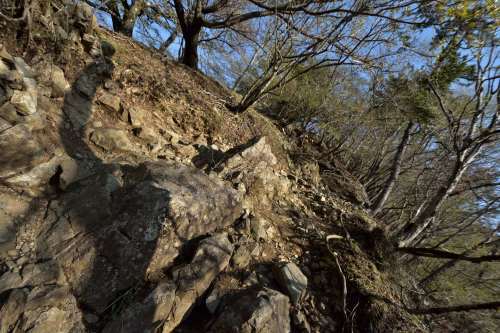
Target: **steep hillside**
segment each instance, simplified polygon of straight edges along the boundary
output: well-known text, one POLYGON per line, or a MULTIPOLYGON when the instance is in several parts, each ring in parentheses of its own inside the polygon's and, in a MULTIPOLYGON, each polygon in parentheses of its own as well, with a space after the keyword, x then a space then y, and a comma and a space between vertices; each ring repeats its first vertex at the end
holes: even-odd
POLYGON ((346 332, 420 332, 425 328, 407 312, 395 280, 398 274, 387 251, 391 246, 376 222, 363 209, 366 196, 361 185, 335 161, 329 161, 311 137, 294 135, 293 128, 282 129, 255 110, 233 115, 225 106, 234 97, 226 88, 201 74, 169 60, 131 40, 97 27, 91 12, 85 6, 68 6, 62 10, 68 20, 48 27, 35 20, 29 43, 25 43, 22 27, 10 24, 0 36, 0 332, 346 332))

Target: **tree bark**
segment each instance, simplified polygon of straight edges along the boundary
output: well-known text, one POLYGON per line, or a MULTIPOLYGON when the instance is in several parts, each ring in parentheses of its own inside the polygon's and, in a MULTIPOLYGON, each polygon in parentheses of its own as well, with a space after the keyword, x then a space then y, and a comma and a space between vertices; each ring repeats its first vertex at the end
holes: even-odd
POLYGON ((419 256, 434 258, 449 259, 453 259, 475 263, 487 262, 500 261, 500 255, 486 255, 475 257, 470 257, 466 255, 459 253, 455 253, 437 249, 431 248, 405 247, 396 248, 398 251, 414 255, 419 256))
POLYGON ((199 37, 201 30, 201 25, 197 25, 193 23, 193 24, 187 27, 187 31, 183 31, 184 41, 185 45, 184 46, 182 58, 182 63, 190 68, 197 69, 198 65, 198 51, 199 37))
POLYGON ((408 311, 415 314, 423 315, 428 314, 440 314, 452 312, 460 312, 476 310, 494 310, 500 308, 500 302, 496 301, 498 302, 493 302, 472 304, 460 305, 445 307, 436 307, 424 308, 412 309, 408 311))
POLYGON ((132 37, 134 28, 138 18, 140 16, 146 5, 145 0, 135 0, 129 8, 125 8, 119 32, 129 37, 132 37))
POLYGON ((401 165, 403 157, 407 147, 410 140, 410 133, 414 125, 413 121, 409 121, 397 150, 393 161, 391 169, 391 173, 389 177, 386 182, 382 191, 378 197, 372 208, 372 214, 375 215, 379 213, 383 207, 393 189, 396 182, 399 176, 401 169, 401 165))
POLYGON ((203 26, 202 13, 202 2, 198 0, 195 4, 193 9, 191 7, 191 13, 186 14, 182 2, 179 0, 174 0, 174 5, 179 25, 183 34, 184 46, 182 56, 182 63, 187 66, 197 70, 198 63, 198 51, 199 37, 203 26))
POLYGON ((436 213, 444 202, 456 188, 466 170, 480 152, 483 147, 478 145, 473 148, 463 150, 457 158, 453 171, 445 183, 428 202, 423 208, 398 234, 398 247, 408 247, 433 221, 436 213))

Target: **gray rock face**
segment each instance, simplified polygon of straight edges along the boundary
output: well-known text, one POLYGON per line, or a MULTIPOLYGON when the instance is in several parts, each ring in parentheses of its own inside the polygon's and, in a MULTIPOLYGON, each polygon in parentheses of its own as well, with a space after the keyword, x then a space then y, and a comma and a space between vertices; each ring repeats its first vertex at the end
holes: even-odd
POLYGON ((90 140, 97 145, 102 148, 109 151, 120 151, 118 150, 127 151, 133 150, 133 146, 129 139, 126 131, 112 128, 98 128, 93 131, 90 137, 90 140))
POLYGON ((29 208, 29 202, 25 201, 25 199, 13 191, 4 191, 0 193, 0 258, 3 258, 7 253, 7 252, 15 247, 16 231, 17 228, 16 223, 16 217, 21 215, 29 208))
POLYGON ((46 84, 50 89, 50 95, 53 97, 60 97, 64 96, 66 92, 70 90, 70 86, 68 82, 65 77, 63 70, 57 66, 53 64, 44 62, 35 67, 39 74, 39 80, 46 84))
POLYGON ((0 313, 0 332, 14 332, 47 333, 62 332, 81 333, 86 332, 82 316, 75 299, 68 288, 56 286, 35 287, 30 291, 23 289, 16 289, 10 294, 5 306, 1 308, 0 313))
POLYGON ((76 163, 70 157, 60 151, 46 162, 42 162, 27 171, 9 178, 5 180, 6 183, 18 187, 24 187, 33 189, 42 187, 49 183, 50 179, 58 172, 58 168, 62 170, 64 175, 61 179, 61 188, 63 188, 67 185, 66 183, 70 177, 76 177, 70 175, 72 163, 76 163))
POLYGON ((144 122, 145 114, 144 110, 136 108, 129 108, 131 109, 127 110, 128 116, 128 120, 132 126, 138 128, 144 125, 144 122))
POLYGON ((203 294, 213 280, 228 264, 232 251, 232 246, 225 234, 218 234, 201 242, 191 263, 174 272, 174 280, 163 281, 140 303, 133 304, 122 313, 119 318, 108 325, 103 332, 117 332, 121 330, 128 332, 143 332, 152 331, 160 322, 164 321, 162 332, 167 333, 173 331, 180 322, 199 296, 203 294))
POLYGON ((63 272, 76 297, 99 314, 116 298, 118 293, 145 279, 155 281, 162 278, 162 271, 171 266, 184 243, 199 236, 212 233, 233 223, 241 214, 241 205, 237 192, 218 179, 213 179, 196 169, 177 164, 159 163, 147 163, 138 168, 127 167, 114 173, 101 173, 87 178, 76 187, 50 203, 43 223, 32 232, 38 233, 36 245, 37 258, 55 258, 59 269, 63 272))
POLYGON ((277 159, 273 153, 269 144, 267 144, 265 136, 252 141, 242 147, 234 148, 225 153, 230 156, 219 165, 216 169, 220 176, 238 185, 243 187, 246 194, 251 199, 248 205, 253 206, 257 206, 263 208, 270 207, 272 201, 276 195, 285 195, 289 190, 290 185, 288 179, 279 175, 277 159))
POLYGON ((16 68, 23 76, 24 77, 33 79, 36 75, 36 73, 31 67, 27 65, 23 59, 18 57, 12 58, 16 68))
POLYGON ((47 160, 48 158, 42 145, 32 134, 28 127, 23 124, 18 124, 0 134, 0 151, 2 152, 0 155, 0 178, 9 177, 31 168, 47 160))
POLYGON ((11 98, 10 102, 17 108, 18 112, 24 115, 30 115, 35 113, 37 109, 37 99, 36 90, 34 91, 27 90, 25 91, 15 90, 11 98))
POLYGON ((221 310, 220 315, 216 320, 210 330, 210 332, 217 333, 221 332, 228 333, 266 333, 270 332, 277 333, 285 333, 290 332, 289 303, 288 297, 274 290, 266 288, 251 288, 235 295, 227 301, 221 310))
POLYGON ((112 111, 119 112, 121 108, 121 100, 118 96, 111 94, 107 92, 102 92, 102 93, 98 98, 99 103, 100 103, 112 111))
POLYGON ((250 219, 250 230, 253 236, 256 240, 263 240, 267 241, 271 239, 276 233, 276 232, 273 226, 270 222, 265 219, 261 217, 255 216, 250 219))
POLYGON ((278 281, 283 289, 286 290, 293 304, 296 305, 302 300, 305 295, 307 288, 308 281, 306 277, 295 263, 291 262, 276 268, 274 272, 278 281))

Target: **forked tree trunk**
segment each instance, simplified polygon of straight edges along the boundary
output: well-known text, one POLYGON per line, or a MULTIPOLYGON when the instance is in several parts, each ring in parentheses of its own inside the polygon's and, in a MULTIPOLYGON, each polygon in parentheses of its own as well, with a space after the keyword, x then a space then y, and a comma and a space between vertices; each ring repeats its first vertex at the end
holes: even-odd
POLYGON ((123 15, 121 16, 119 12, 118 6, 110 4, 113 9, 114 15, 111 15, 113 26, 113 31, 120 33, 129 37, 132 37, 135 25, 145 6, 146 5, 145 0, 135 0, 132 5, 128 8, 123 8, 123 15))
POLYGON ((409 247, 415 239, 432 223, 438 210, 445 201, 455 189, 465 172, 480 152, 483 146, 476 146, 475 148, 462 151, 455 163, 454 169, 447 181, 426 204, 423 208, 398 234, 399 243, 398 244, 399 247, 409 247))

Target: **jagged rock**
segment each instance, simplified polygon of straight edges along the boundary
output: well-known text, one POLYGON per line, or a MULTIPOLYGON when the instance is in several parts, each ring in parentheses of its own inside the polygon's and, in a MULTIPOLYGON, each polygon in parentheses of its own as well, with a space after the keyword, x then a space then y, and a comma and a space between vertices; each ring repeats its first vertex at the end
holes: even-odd
POLYGON ((87 52, 92 56, 96 58, 102 56, 102 53, 99 42, 97 37, 91 34, 87 33, 83 35, 82 39, 82 43, 84 46, 87 52))
POLYGON ((205 301, 205 304, 208 310, 211 314, 215 314, 216 313, 217 309, 221 303, 222 299, 222 293, 219 289, 215 288, 214 288, 207 297, 205 301))
POLYGON ((5 120, 2 118, 0 118, 0 132, 1 132, 8 129, 12 127, 12 124, 6 120, 5 120))
POLYGON ((236 268, 241 269, 246 267, 249 265, 251 258, 251 251, 248 246, 244 245, 240 245, 233 256, 232 261, 233 264, 236 268))
POLYGON ((39 77, 42 81, 46 82, 51 89, 51 96, 56 98, 64 96, 66 92, 70 90, 70 86, 65 77, 63 70, 57 66, 50 63, 44 63, 36 67, 39 73, 39 77))
POLYGON ((23 124, 18 124, 0 133, 0 151, 2 152, 0 155, 0 178, 6 178, 21 173, 34 167, 46 161, 48 158, 43 147, 39 141, 34 138, 28 127, 23 124))
POLYGON ((93 131, 89 139, 95 144, 106 150, 111 151, 118 151, 120 150, 125 151, 129 151, 133 150, 133 146, 129 139, 126 131, 118 129, 110 128, 98 128, 93 131))
POLYGON ((8 102, 0 106, 0 117, 2 118, 11 124, 14 125, 23 121, 22 117, 18 114, 16 109, 15 106, 8 102))
POLYGON ((269 332, 278 333, 285 333, 290 332, 289 303, 288 297, 274 290, 266 288, 261 289, 257 288, 250 288, 234 295, 224 303, 219 316, 211 327, 210 332, 235 333, 265 333, 269 332))
POLYGON ((61 189, 65 189, 71 184, 81 179, 86 175, 76 161, 68 156, 60 160, 59 167, 61 168, 61 172, 59 180, 59 185, 61 189))
POLYGON ((91 99, 95 96, 97 89, 106 79, 110 77, 113 71, 114 67, 111 61, 101 60, 103 59, 97 59, 96 61, 89 65, 85 69, 78 78, 74 85, 76 90, 85 96, 91 99))
POLYGON ((251 205, 256 205, 262 207, 270 207, 271 203, 276 195, 286 196, 289 190, 290 184, 289 180, 279 175, 279 166, 277 160, 270 147, 266 142, 266 137, 252 140, 243 146, 232 149, 226 152, 227 158, 220 163, 215 169, 222 178, 229 180, 236 184, 243 183, 247 196, 252 199, 251 205))
POLYGON ((10 73, 11 69, 9 67, 5 62, 4 60, 0 59, 0 78, 2 78, 6 76, 10 73))
POLYGON ((36 77, 36 72, 28 65, 27 65, 23 59, 19 57, 15 57, 14 59, 13 57, 13 61, 17 70, 22 74, 24 78, 28 78, 33 79, 36 77))
MULTIPOLYGON (((311 328, 309 323, 306 317, 302 311, 298 311, 298 312, 292 314, 292 316, 295 327, 299 328, 301 332, 309 333, 311 332, 311 328)), ((332 328, 336 326, 330 326, 332 328)))
POLYGON ((250 229, 252 234, 256 240, 266 240, 266 241, 273 237, 275 235, 275 231, 272 225, 265 219, 257 216, 255 217, 250 218, 250 229))
POLYGON ((16 217, 25 213, 29 207, 29 201, 11 190, 9 191, 0 191, 0 258, 5 257, 8 253, 9 250, 13 250, 15 246, 15 239, 17 226, 16 225, 16 217))
POLYGON ((46 117, 40 110, 35 113, 27 116, 23 116, 21 120, 24 125, 31 131, 35 131, 44 129, 46 126, 46 117))
POLYGON ((226 160, 220 173, 224 177, 229 175, 232 173, 243 168, 254 168, 260 166, 260 165, 273 166, 277 164, 277 160, 266 141, 265 137, 262 137, 257 140, 252 141, 242 147, 237 149, 233 152, 229 151, 228 154, 233 155, 226 160))
POLYGON ((12 105, 13 105, 17 108, 18 112, 24 115, 30 115, 35 113, 37 109, 37 95, 30 91, 26 91, 14 90, 13 94, 10 101, 12 105))
POLYGON ((195 302, 198 297, 202 295, 214 279, 228 264, 232 250, 232 246, 225 234, 219 234, 206 239, 201 242, 191 263, 175 271, 173 280, 161 282, 142 302, 133 304, 122 313, 118 319, 112 322, 105 328, 104 332, 117 332, 121 330, 128 332, 144 332, 152 330, 162 321, 164 321, 162 333, 172 332, 195 302))
POLYGON ((286 291, 290 298, 293 304, 296 305, 302 300, 305 295, 307 288, 308 281, 306 277, 295 263, 290 262, 275 268, 274 272, 277 280, 282 288, 286 291))
POLYGON ((144 124, 144 111, 137 108, 131 108, 125 112, 127 112, 127 119, 133 127, 141 128, 144 124))
POLYGON ((59 152, 59 155, 54 155, 51 159, 46 162, 42 162, 30 169, 25 172, 19 174, 8 178, 5 182, 11 185, 19 187, 33 188, 42 186, 48 184, 51 178, 55 175, 57 171, 66 160, 70 159, 68 156, 59 152))
POLYGON ((4 60, 13 65, 14 58, 13 60, 13 58, 2 44, 0 44, 0 59, 4 60))
POLYGON ((53 284, 61 280, 62 278, 61 273, 54 261, 47 261, 36 264, 29 264, 23 267, 21 272, 10 271, 3 274, 0 278, 0 293, 12 289, 17 289, 29 286, 33 286, 53 284))
POLYGON ((18 323, 20 319, 23 314, 24 306, 26 302, 28 291, 23 289, 14 289, 9 295, 4 304, 0 309, 0 333, 6 333, 19 331, 19 329, 15 330, 16 326, 19 328, 18 323))
POLYGON ((158 281, 164 277, 163 271, 171 266, 186 242, 200 236, 212 233, 233 223, 241 214, 241 201, 236 191, 219 179, 210 177, 196 169, 177 164, 160 162, 142 164, 139 168, 129 166, 95 174, 80 181, 78 186, 69 187, 59 199, 51 201, 44 214, 44 219, 37 230, 31 230, 38 235, 35 246, 38 260, 55 258, 59 268, 63 272, 76 297, 96 313, 101 313, 121 292, 143 280, 158 281))
MULTIPOLYGON (((10 97, 7 91, 7 86, 2 86, 0 82, 0 106, 1 106, 10 99, 10 97)), ((0 69, 0 78, 1 76, 1 68, 0 69)), ((1 62, 0 61, 0 65, 1 67, 1 62)))
POLYGON ((119 112, 121 108, 121 100, 118 96, 111 94, 107 92, 102 92, 102 94, 98 97, 98 101, 103 105, 112 111, 119 112))
POLYGON ((140 138, 149 143, 155 143, 158 141, 159 135, 152 128, 148 127, 140 127, 142 128, 138 128, 134 129, 134 133, 140 138))
POLYGON ((0 332, 10 332, 9 327, 15 325, 15 332, 52 333, 56 332, 65 333, 82 333, 87 331, 84 326, 81 313, 74 298, 69 289, 57 286, 46 286, 33 289, 29 292, 22 290, 15 291, 10 295, 5 308, 8 316, 6 321, 0 321, 0 332))
POLYGON ((66 115, 71 123, 72 126, 77 130, 81 129, 84 126, 89 122, 90 115, 94 113, 94 108, 92 102, 86 97, 81 96, 79 93, 73 91, 70 93, 66 94, 65 99, 63 110, 66 115))

